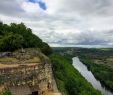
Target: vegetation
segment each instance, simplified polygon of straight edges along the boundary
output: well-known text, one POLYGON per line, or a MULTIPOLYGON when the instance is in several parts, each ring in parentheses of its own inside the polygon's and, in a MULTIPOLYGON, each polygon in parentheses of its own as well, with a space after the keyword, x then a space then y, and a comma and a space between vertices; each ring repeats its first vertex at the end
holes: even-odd
POLYGON ((15 58, 0 58, 0 62, 16 62, 19 61, 15 58))
POLYGON ((26 27, 23 23, 18 24, 12 23, 10 25, 4 24, 1 22, 0 23, 0 51, 12 51, 22 48, 40 48, 43 53, 47 55, 51 53, 52 51, 48 44, 44 42, 37 36, 33 34, 31 29, 26 27))
POLYGON ((1 92, 0 95, 12 95, 10 91, 9 90, 5 90, 2 94, 1 92))
POLYGON ((66 58, 56 54, 52 54, 50 57, 50 58, 52 62, 53 70, 54 74, 57 84, 59 90, 65 95, 101 95, 101 93, 93 88, 90 83, 87 82, 75 68, 74 70, 74 67, 70 64, 70 60, 67 60, 66 58))
POLYGON ((101 49, 95 48, 89 48, 91 49, 85 48, 78 48, 73 47, 69 48, 53 48, 53 49, 57 54, 61 54, 61 55, 69 57, 71 56, 71 57, 75 56, 79 56, 80 60, 86 65, 87 65, 88 68, 91 72, 92 70, 92 72, 97 79, 101 82, 103 86, 108 87, 106 88, 111 89, 112 92, 113 90, 113 76, 112 78, 113 74, 113 49, 111 48, 99 48, 101 49))
POLYGON ((95 77, 99 80, 100 80, 100 82, 108 88, 111 88, 109 89, 113 90, 113 76, 112 78, 113 74, 113 69, 103 64, 96 64, 92 61, 94 60, 92 60, 87 57, 82 57, 84 56, 80 57, 81 61, 85 64, 86 64, 89 70, 91 70, 95 77))
POLYGON ((25 61, 25 63, 37 63, 41 62, 41 59, 37 56, 38 57, 34 57, 25 61))

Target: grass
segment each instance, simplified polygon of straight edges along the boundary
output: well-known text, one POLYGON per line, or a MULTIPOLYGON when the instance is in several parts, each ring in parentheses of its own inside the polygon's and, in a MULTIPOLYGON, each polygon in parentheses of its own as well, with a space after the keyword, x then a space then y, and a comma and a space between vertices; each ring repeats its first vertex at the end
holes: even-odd
POLYGON ((3 91, 5 92, 0 93, 0 95, 12 95, 10 91, 8 90, 3 91))
POLYGON ((8 58, 0 58, 0 62, 16 62, 19 61, 15 58, 10 58, 6 57, 8 58))
POLYGON ((31 59, 25 60, 25 63, 37 63, 41 62, 40 58, 37 56, 38 57, 34 57, 31 59))
POLYGON ((93 88, 91 84, 84 79, 86 78, 83 78, 81 74, 72 66, 71 61, 66 59, 66 58, 59 55, 54 54, 50 56, 50 58, 52 62, 53 71, 56 81, 58 88, 63 94, 64 95, 101 95, 101 93, 93 88))
POLYGON ((112 61, 113 63, 113 58, 108 58, 105 60, 110 61, 112 61))

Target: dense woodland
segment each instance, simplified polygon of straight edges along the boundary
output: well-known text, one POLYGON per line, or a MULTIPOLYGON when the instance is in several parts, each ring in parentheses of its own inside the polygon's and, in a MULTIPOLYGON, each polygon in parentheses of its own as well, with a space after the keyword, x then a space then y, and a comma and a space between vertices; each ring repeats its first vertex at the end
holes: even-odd
POLYGON ((9 24, 11 25, 3 24, 1 21, 0 24, 0 51, 12 51, 22 48, 40 48, 43 53, 47 55, 51 53, 52 51, 48 44, 42 41, 39 37, 34 34, 33 34, 31 29, 26 27, 23 23, 18 24, 14 23, 9 24))

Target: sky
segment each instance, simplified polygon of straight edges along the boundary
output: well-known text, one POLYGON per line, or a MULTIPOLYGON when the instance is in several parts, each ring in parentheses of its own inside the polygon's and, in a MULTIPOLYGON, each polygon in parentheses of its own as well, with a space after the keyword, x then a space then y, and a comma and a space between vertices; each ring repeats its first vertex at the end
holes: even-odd
POLYGON ((19 23, 23 22, 28 27, 32 29, 33 33, 37 35, 51 46, 55 46, 53 47, 60 46, 67 46, 92 47, 113 47, 113 0, 1 0, 0 3, 0 21, 1 21, 8 24, 13 23, 11 22, 19 23))

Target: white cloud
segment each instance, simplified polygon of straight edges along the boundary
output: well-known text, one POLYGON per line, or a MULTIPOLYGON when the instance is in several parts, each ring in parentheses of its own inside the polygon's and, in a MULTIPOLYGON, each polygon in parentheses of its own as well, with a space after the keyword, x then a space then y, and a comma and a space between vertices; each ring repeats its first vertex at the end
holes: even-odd
POLYGON ((61 8, 62 6, 63 1, 62 3, 63 0, 45 0, 46 3, 48 8, 47 9, 46 13, 50 15, 56 14, 61 8))
POLYGON ((27 0, 12 0, 5 0, 0 3, 0 20, 1 20, 6 23, 16 22, 17 23, 24 22, 28 27, 32 28, 33 32, 39 36, 45 41, 55 46, 63 45, 64 46, 75 46, 77 45, 82 46, 80 45, 89 46, 94 46, 98 47, 107 45, 109 46, 113 46, 113 26, 113 0, 45 0, 46 3, 48 8, 47 11, 43 11, 39 8, 38 4, 27 2, 25 1, 27 0))
POLYGON ((31 13, 35 13, 39 11, 40 9, 38 6, 38 4, 27 2, 23 2, 22 7, 25 11, 31 13))

